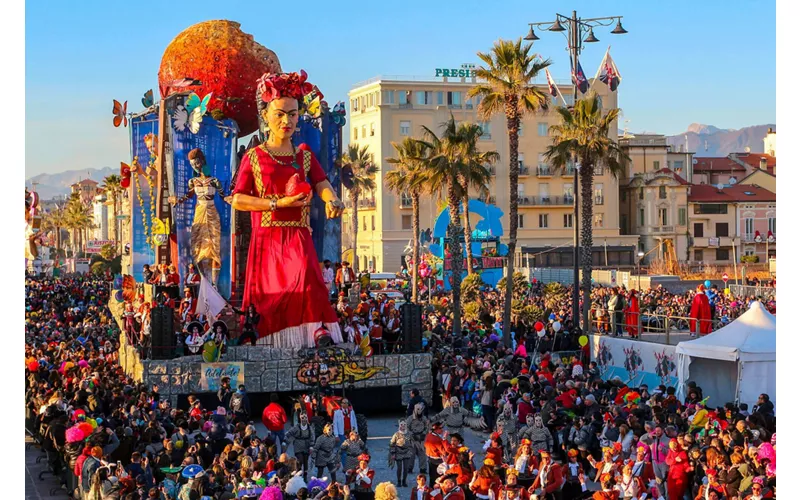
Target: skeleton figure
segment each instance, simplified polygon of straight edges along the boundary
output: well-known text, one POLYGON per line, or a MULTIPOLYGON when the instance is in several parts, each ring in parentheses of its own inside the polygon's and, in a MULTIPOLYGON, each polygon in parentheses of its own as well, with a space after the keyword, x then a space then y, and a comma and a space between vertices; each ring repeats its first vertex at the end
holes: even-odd
POLYGON ((506 403, 503 407, 502 412, 497 419, 496 427, 496 431, 501 434, 502 443, 507 450, 514 448, 515 450, 520 438, 520 432, 518 420, 514 414, 512 405, 510 403, 506 403))
POLYGON ((468 410, 461 407, 458 397, 452 397, 450 407, 446 408, 432 419, 432 422, 442 421, 450 434, 457 433, 462 433, 463 427, 467 426, 473 429, 482 429, 486 428, 485 420, 468 410))
MULTIPOLYGON (((420 402, 415 405, 413 413, 406 421, 408 430, 412 438, 412 444, 417 461, 419 472, 421 473, 425 472, 427 460, 424 443, 427 434, 430 428, 430 422, 428 418, 424 416, 425 403, 420 402)), ((413 470, 413 461, 411 467, 413 470)))

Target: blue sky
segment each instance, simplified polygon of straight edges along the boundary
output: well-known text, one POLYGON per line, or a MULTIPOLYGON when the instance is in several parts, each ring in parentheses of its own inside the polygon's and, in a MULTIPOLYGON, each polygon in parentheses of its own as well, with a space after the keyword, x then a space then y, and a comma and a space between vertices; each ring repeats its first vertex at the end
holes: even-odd
MULTIPOLYGON (((595 32, 600 42, 585 49, 580 62, 588 76, 593 76, 608 45, 623 77, 618 100, 631 130, 676 134, 695 121, 729 129, 775 122, 775 3, 750 1, 600 2, 592 1, 558 2, 504 1, 496 4, 467 0, 456 2, 417 1, 360 3, 355 6, 329 2, 194 2, 190 5, 147 9, 145 2, 44 2, 26 2, 26 176, 83 168, 116 167, 129 156, 127 130, 112 127, 111 99, 129 100, 129 111, 139 111, 141 95, 150 88, 157 89, 157 73, 163 51, 177 33, 197 22, 212 19, 234 19, 259 42, 277 53, 284 70, 306 69, 312 82, 319 86, 330 103, 347 99, 347 92, 354 83, 382 74, 433 76, 434 68, 478 62, 475 53, 488 50, 496 39, 525 36, 528 22, 553 21, 556 12, 570 16, 573 9, 583 18, 620 15, 629 34, 615 37, 606 27, 595 32)), ((553 60, 551 71, 556 79, 568 79, 569 65, 564 38, 557 33, 540 33, 533 50, 553 60)))

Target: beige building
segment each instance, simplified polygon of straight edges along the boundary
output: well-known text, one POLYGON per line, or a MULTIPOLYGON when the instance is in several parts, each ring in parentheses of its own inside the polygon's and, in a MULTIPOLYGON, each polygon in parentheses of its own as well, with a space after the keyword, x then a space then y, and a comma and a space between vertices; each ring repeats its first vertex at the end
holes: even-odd
POLYGON ((677 261, 682 262, 689 260, 688 203, 688 184, 686 177, 691 178, 693 153, 681 150, 675 151, 667 143, 666 136, 651 134, 639 134, 620 137, 619 144, 631 159, 620 181, 620 228, 623 234, 639 235, 639 251, 645 253, 642 263, 647 264, 656 259, 662 259, 673 250, 677 261))
POLYGON ((768 155, 776 157, 776 133, 774 129, 770 127, 767 132, 766 136, 763 140, 764 146, 764 152, 768 155))
MULTIPOLYGON (((506 236, 508 231, 509 186, 508 169, 509 148, 504 116, 494 116, 490 121, 480 122, 477 113, 477 101, 466 98, 467 91, 476 84, 471 77, 406 80, 398 80, 379 77, 355 85, 350 92, 350 144, 369 145, 380 170, 376 178, 377 190, 359 203, 358 267, 383 271, 397 271, 401 266, 401 257, 411 238, 411 201, 384 188, 383 177, 392 167, 385 159, 396 154, 391 142, 401 142, 405 136, 422 137, 422 125, 440 133, 440 126, 452 114, 457 122, 469 121, 479 123, 484 131, 481 143, 481 150, 496 150, 501 160, 491 168, 495 175, 490 187, 492 202, 505 212, 503 223, 506 236)), ((560 247, 536 261, 536 265, 571 266, 573 234, 573 190, 572 169, 557 173, 544 161, 543 154, 551 142, 548 128, 558 122, 558 115, 552 111, 525 117, 520 134, 519 157, 520 166, 518 251, 538 254, 545 248, 560 247)), ((601 255, 612 249, 609 265, 632 264, 638 236, 621 236, 619 224, 619 183, 606 170, 598 167, 596 171, 594 195, 595 230, 594 235, 598 265, 605 264, 601 255)), ((432 228, 442 206, 438 200, 428 197, 421 202, 421 230, 432 228)), ((592 89, 602 97, 604 109, 617 107, 617 95, 600 82, 592 81, 592 89)), ((352 246, 349 206, 343 220, 343 250, 346 259, 352 246)), ((564 97, 571 101, 571 85, 559 85, 564 97)), ((478 218, 472 215, 473 228, 478 218)))

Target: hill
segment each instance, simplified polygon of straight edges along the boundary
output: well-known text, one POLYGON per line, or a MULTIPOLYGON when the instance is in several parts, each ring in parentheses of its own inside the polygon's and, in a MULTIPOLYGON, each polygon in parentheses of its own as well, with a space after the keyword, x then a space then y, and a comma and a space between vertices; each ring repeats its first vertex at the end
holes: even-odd
POLYGON ((721 157, 736 152, 745 152, 749 146, 751 153, 764 153, 763 141, 769 127, 775 128, 775 124, 768 124, 752 126, 739 129, 721 129, 711 125, 692 123, 684 133, 667 137, 668 144, 675 146, 685 146, 688 137, 688 147, 690 152, 695 152, 697 157, 721 157))
POLYGON ((36 183, 36 189, 39 193, 42 200, 48 200, 57 197, 67 195, 71 192, 70 185, 81 180, 89 178, 100 183, 101 183, 106 176, 119 172, 111 167, 105 167, 98 169, 72 170, 53 174, 40 174, 26 179, 26 187, 30 188, 32 182, 36 183))

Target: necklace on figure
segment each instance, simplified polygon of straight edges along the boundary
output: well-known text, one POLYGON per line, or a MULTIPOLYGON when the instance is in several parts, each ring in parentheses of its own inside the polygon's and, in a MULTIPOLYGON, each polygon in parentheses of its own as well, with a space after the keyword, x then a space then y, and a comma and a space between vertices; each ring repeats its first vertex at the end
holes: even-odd
POLYGON ((290 162, 287 162, 279 160, 277 158, 269 148, 269 147, 265 145, 264 149, 270 158, 275 162, 281 165, 290 166, 299 171, 300 167, 296 161, 296 151, 293 144, 292 147, 292 158, 290 162))

